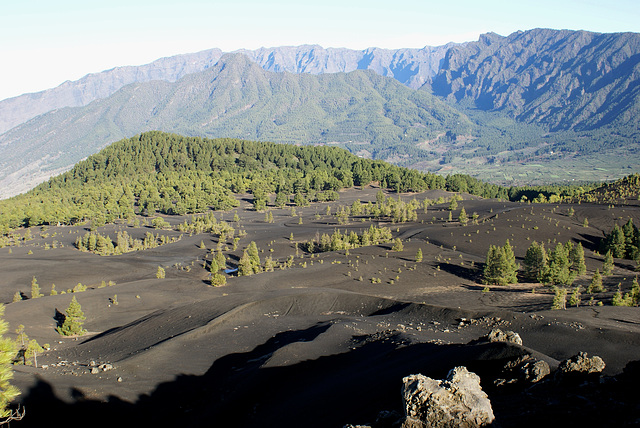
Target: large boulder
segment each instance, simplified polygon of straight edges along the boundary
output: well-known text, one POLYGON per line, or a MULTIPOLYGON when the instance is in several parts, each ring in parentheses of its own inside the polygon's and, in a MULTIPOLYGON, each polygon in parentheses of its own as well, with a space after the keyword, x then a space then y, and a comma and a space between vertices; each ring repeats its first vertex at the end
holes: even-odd
POLYGON ((401 428, 451 427, 464 428, 481 427, 490 424, 495 419, 488 395, 481 389, 479 376, 469 371, 464 367, 456 367, 449 372, 446 380, 436 380, 419 374, 407 376, 403 380, 402 392, 406 416, 401 428))
POLYGON ((503 331, 500 329, 494 329, 484 338, 490 342, 500 342, 511 343, 516 344, 522 346, 523 342, 519 334, 512 331, 503 331))
POLYGON ((579 354, 561 362, 558 368, 558 372, 562 374, 590 374, 601 373, 605 367, 604 361, 598 356, 589 357, 586 352, 580 352, 579 354))

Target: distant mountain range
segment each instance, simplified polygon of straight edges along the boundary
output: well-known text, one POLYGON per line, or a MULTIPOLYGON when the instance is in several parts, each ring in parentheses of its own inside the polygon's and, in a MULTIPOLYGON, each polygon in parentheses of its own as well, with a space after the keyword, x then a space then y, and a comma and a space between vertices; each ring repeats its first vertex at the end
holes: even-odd
POLYGON ((475 42, 417 49, 390 50, 373 48, 361 51, 313 46, 267 48, 228 55, 217 49, 162 59, 140 67, 123 67, 88 76, 50 90, 0 101, 0 190, 3 197, 23 191, 116 140, 152 129, 211 137, 223 136, 304 144, 337 143, 358 154, 428 170, 464 170, 471 175, 479 167, 505 166, 525 162, 542 164, 566 157, 587 159, 588 168, 599 168, 619 177, 629 173, 610 163, 626 153, 624 168, 634 167, 639 148, 640 35, 633 33, 606 34, 538 29, 501 36, 489 32, 475 42), (597 165, 598 159, 609 159, 609 165, 597 165))
MULTIPOLYGON (((65 107, 79 107, 84 106, 95 100, 108 97, 127 84, 155 80, 174 82, 186 75, 202 71, 215 65, 224 53, 218 49, 210 49, 198 53, 186 54, 163 58, 146 65, 118 67, 100 73, 90 74, 76 81, 68 81, 55 88, 32 94, 26 94, 0 101, 0 134, 43 113, 65 107)), ((326 49, 316 45, 307 45, 292 47, 263 48, 256 50, 240 50, 235 53, 242 53, 268 71, 281 72, 318 74, 354 71, 360 69, 370 69, 383 76, 389 76, 414 89, 421 86, 438 72, 440 64, 448 49, 452 44, 439 47, 426 47, 422 49, 401 49, 393 50, 374 48, 360 51, 342 48, 330 48, 326 49)))

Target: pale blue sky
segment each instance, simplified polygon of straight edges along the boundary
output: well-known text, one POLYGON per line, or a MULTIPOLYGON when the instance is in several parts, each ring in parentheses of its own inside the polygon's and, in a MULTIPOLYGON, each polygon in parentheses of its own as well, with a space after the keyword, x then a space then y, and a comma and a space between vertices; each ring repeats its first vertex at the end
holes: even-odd
POLYGON ((54 87, 66 80, 75 80, 87 74, 119 66, 145 64, 161 57, 218 47, 225 51, 287 45, 318 44, 324 47, 344 47, 359 49, 373 46, 387 48, 435 46, 447 43, 477 40, 480 34, 491 31, 505 36, 515 31, 541 27, 606 32, 640 32, 640 3, 636 0, 461 0, 457 1, 429 0, 382 1, 376 0, 325 0, 320 2, 239 0, 225 1, 183 0, 179 2, 163 0, 111 0, 107 2, 68 0, 0 0, 0 53, 3 65, 0 69, 0 99, 54 87))

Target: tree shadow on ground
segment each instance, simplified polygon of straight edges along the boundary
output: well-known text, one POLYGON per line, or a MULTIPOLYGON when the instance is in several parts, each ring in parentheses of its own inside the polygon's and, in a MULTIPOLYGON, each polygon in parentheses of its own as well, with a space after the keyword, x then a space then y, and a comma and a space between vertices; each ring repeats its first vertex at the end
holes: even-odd
POLYGON ((440 263, 439 266, 441 270, 468 281, 477 282, 481 281, 482 277, 483 276, 479 273, 483 271, 478 267, 470 267, 458 265, 451 263, 440 263))
POLYGON ((580 241, 585 249, 592 251, 598 251, 600 246, 601 240, 605 237, 603 236, 601 237, 593 234, 581 233, 579 235, 582 239, 580 241))
POLYGON ((56 323, 56 328, 58 328, 62 326, 63 325, 66 318, 66 315, 58 310, 59 309, 55 308, 55 313, 53 317, 53 318, 56 323))

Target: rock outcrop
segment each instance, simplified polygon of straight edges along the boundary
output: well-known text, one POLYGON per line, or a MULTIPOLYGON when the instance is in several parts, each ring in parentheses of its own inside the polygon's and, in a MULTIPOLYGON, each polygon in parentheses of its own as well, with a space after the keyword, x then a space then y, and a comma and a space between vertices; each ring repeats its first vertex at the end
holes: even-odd
POLYGON ((469 371, 464 367, 457 367, 450 371, 446 380, 436 380, 419 374, 407 376, 403 380, 402 392, 406 417, 401 428, 446 427, 481 427, 492 423, 494 419, 492 407, 487 395, 481 388, 479 376, 469 371))
POLYGON ((523 342, 519 334, 512 331, 503 331, 499 329, 493 329, 488 335, 484 337, 487 341, 492 342, 500 342, 511 343, 516 344, 522 346, 523 342))
POLYGON ((597 356, 589 357, 586 352, 580 352, 579 354, 561 362, 558 368, 558 374, 564 374, 577 373, 586 374, 601 373, 606 366, 602 358, 597 356))

